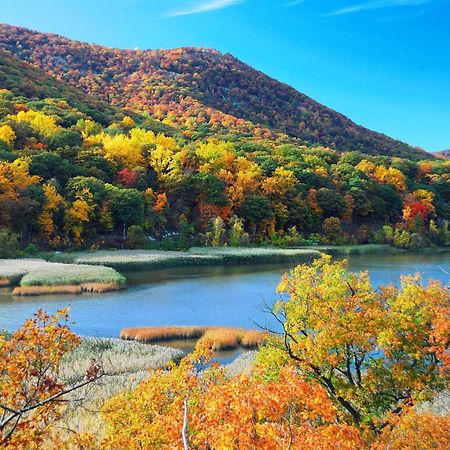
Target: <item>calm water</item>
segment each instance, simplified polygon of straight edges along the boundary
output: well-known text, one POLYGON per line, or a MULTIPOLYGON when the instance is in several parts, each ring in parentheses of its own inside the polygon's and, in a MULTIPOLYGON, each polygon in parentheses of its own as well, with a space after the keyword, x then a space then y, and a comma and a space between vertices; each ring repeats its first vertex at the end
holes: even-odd
MULTIPOLYGON (((126 291, 101 295, 65 296, 51 296, 21 299, 13 298, 7 289, 0 290, 0 329, 14 330, 40 307, 51 313, 60 308, 71 306, 71 316, 74 321, 73 329, 81 335, 117 337, 122 327, 165 325, 224 325, 254 328, 257 324, 273 328, 275 325, 265 310, 277 297, 275 290, 282 274, 289 269, 290 265, 265 265, 263 266, 205 267, 183 268, 128 274, 130 285, 126 291)), ((433 255, 355 256, 350 258, 350 269, 356 271, 369 270, 374 287, 391 282, 398 283, 400 275, 421 272, 425 280, 435 278, 448 284, 450 269, 450 252, 433 255)))

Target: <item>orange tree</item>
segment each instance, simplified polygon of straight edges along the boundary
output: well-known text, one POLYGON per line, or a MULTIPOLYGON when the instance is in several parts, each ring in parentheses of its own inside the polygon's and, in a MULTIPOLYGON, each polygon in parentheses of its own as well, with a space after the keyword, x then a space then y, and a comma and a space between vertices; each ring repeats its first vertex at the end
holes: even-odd
POLYGON ((347 270, 346 262, 331 262, 329 257, 324 255, 309 266, 303 264, 284 276, 278 288, 281 298, 276 304, 272 312, 282 326, 283 332, 259 353, 259 361, 274 373, 289 360, 305 378, 320 383, 326 390, 328 396, 341 411, 341 419, 358 427, 368 426, 376 432, 386 426, 389 413, 400 414, 405 407, 429 398, 436 392, 447 387, 449 363, 448 359, 450 298, 447 288, 432 280, 426 287, 421 285, 419 276, 403 277, 399 287, 387 286, 375 291, 370 284, 368 273, 353 274, 347 270))
POLYGON ((24 448, 41 448, 43 441, 50 438, 51 426, 61 416, 63 396, 101 377, 101 368, 96 364, 92 364, 84 375, 70 383, 66 383, 60 375, 59 369, 62 358, 79 344, 79 339, 67 326, 68 310, 61 310, 51 317, 40 309, 33 319, 27 320, 23 326, 9 337, 0 336, 0 447, 13 449, 24 448))
POLYGON ((294 367, 283 368, 276 380, 268 379, 263 370, 228 379, 224 370, 217 367, 198 373, 204 362, 205 349, 197 348, 196 352, 168 371, 156 371, 133 392, 125 392, 109 400, 103 410, 107 426, 107 435, 99 447, 107 449, 127 448, 131 450, 153 448, 230 449, 354 449, 361 445, 359 430, 353 426, 339 422, 336 408, 321 385, 313 385, 300 378, 294 367))

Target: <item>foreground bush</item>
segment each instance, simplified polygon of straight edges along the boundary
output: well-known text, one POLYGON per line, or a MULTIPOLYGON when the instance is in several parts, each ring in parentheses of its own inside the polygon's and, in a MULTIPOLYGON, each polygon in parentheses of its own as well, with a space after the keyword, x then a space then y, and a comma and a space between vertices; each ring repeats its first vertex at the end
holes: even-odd
POLYGON ((196 363, 200 354, 184 359, 179 367, 173 367, 170 372, 158 372, 139 386, 135 392, 122 394, 110 400, 103 409, 108 425, 107 437, 103 445, 105 449, 130 448, 183 448, 182 432, 183 423, 186 417, 185 439, 191 449, 267 449, 290 448, 315 449, 319 448, 352 449, 360 445, 359 431, 355 427, 339 422, 336 409, 323 388, 299 379, 294 369, 287 367, 280 374, 277 380, 264 380, 264 374, 244 375, 227 379, 223 370, 214 368, 201 376, 197 376, 196 363))

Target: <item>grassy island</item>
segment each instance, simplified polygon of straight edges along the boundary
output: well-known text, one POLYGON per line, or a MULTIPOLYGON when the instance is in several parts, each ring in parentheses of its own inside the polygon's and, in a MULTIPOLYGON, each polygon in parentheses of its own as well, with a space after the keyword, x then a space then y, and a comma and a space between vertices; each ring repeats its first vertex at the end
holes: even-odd
POLYGON ((0 261, 0 285, 5 286, 12 286, 14 295, 72 294, 79 294, 85 292, 94 292, 98 293, 122 289, 127 281, 121 274, 109 267, 54 263, 38 259, 5 259, 0 261))

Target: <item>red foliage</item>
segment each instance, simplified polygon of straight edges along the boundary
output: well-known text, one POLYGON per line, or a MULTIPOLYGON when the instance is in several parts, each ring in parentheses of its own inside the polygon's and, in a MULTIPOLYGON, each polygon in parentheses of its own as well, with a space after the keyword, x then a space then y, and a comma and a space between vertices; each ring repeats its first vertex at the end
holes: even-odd
POLYGON ((137 173, 126 168, 123 169, 117 172, 116 176, 116 180, 118 183, 124 185, 122 186, 130 187, 134 186, 138 178, 138 174, 137 173))

